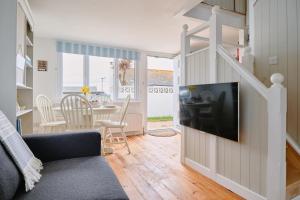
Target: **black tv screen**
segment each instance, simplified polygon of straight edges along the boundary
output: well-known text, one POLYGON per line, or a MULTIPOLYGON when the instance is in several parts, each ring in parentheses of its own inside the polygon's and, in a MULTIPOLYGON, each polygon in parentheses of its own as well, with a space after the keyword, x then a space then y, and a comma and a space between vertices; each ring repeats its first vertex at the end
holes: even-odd
POLYGON ((180 124, 182 125, 225 138, 236 141, 240 140, 239 139, 239 86, 237 82, 233 82, 231 83, 224 83, 208 84, 198 85, 180 86, 179 94, 180 108, 180 124))

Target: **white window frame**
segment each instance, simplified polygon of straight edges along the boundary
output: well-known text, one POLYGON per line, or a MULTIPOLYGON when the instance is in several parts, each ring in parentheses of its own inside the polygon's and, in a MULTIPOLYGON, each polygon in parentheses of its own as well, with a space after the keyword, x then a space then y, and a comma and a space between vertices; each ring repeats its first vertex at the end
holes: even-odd
MULTIPOLYGON (((61 97, 65 94, 76 93, 80 93, 77 91, 63 91, 63 53, 58 53, 58 67, 59 65, 58 74, 58 78, 59 76, 58 82, 58 86, 57 91, 59 92, 59 96, 61 97)), ((118 76, 118 59, 113 57, 114 61, 114 70, 113 79, 114 77, 113 86, 113 93, 112 95, 113 101, 120 101, 124 99, 118 98, 119 83, 118 76)), ((134 96, 133 100, 138 100, 139 98, 139 72, 138 61, 135 61, 135 66, 134 75, 135 79, 134 90, 134 96)), ((89 55, 83 55, 83 61, 84 59, 83 66, 84 70, 83 75, 83 79, 84 85, 88 85, 89 87, 89 55)))

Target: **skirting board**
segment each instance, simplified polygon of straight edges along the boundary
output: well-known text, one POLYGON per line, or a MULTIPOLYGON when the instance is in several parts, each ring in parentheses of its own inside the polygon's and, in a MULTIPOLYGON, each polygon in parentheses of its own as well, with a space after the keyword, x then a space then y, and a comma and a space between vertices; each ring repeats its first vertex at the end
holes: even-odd
POLYGON ((267 200, 266 197, 264 197, 258 194, 239 184, 219 174, 215 174, 208 168, 188 158, 185 158, 185 164, 203 175, 213 180, 219 184, 237 194, 246 199, 251 200, 267 200))
POLYGON ((286 136, 287 141, 298 154, 299 156, 300 154, 300 147, 294 139, 287 133, 286 136))

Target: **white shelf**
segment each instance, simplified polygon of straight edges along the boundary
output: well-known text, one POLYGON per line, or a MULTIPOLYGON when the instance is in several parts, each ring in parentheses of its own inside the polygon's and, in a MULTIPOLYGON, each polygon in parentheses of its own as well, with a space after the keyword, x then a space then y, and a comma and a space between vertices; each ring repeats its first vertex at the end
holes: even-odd
POLYGON ((26 45, 32 47, 33 47, 33 43, 32 42, 29 38, 30 37, 26 36, 26 45))
POLYGON ((16 87, 17 85, 17 89, 30 90, 32 90, 32 87, 29 87, 25 85, 21 84, 17 84, 16 87))
POLYGON ((32 112, 32 109, 28 109, 24 110, 21 110, 16 113, 16 116, 19 117, 23 116, 24 115, 28 114, 32 112))

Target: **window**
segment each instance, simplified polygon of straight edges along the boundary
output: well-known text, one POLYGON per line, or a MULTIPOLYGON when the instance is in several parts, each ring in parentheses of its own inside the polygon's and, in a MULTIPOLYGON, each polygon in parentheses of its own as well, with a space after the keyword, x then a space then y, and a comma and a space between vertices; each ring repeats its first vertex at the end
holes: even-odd
POLYGON ((82 55, 73 54, 63 53, 63 71, 62 69, 63 75, 62 81, 63 87, 63 91, 66 92, 71 91, 75 91, 80 92, 80 86, 81 88, 84 83, 84 56, 82 55))
POLYGON ((137 92, 136 85, 137 80, 136 75, 136 61, 130 60, 129 68, 125 72, 125 73, 119 70, 119 63, 125 60, 119 59, 105 57, 89 56, 79 55, 75 54, 61 53, 62 59, 62 68, 61 72, 63 73, 62 78, 62 89, 63 93, 80 92, 80 88, 84 85, 88 85, 90 88, 92 93, 103 92, 108 95, 114 100, 120 99, 124 99, 129 93, 134 100, 137 97, 136 90, 137 92), (120 77, 123 77, 124 74, 124 81, 121 85, 120 77))
POLYGON ((89 85, 91 89, 92 92, 103 92, 107 94, 111 97, 113 97, 114 76, 114 59, 112 58, 89 56, 89 85))

